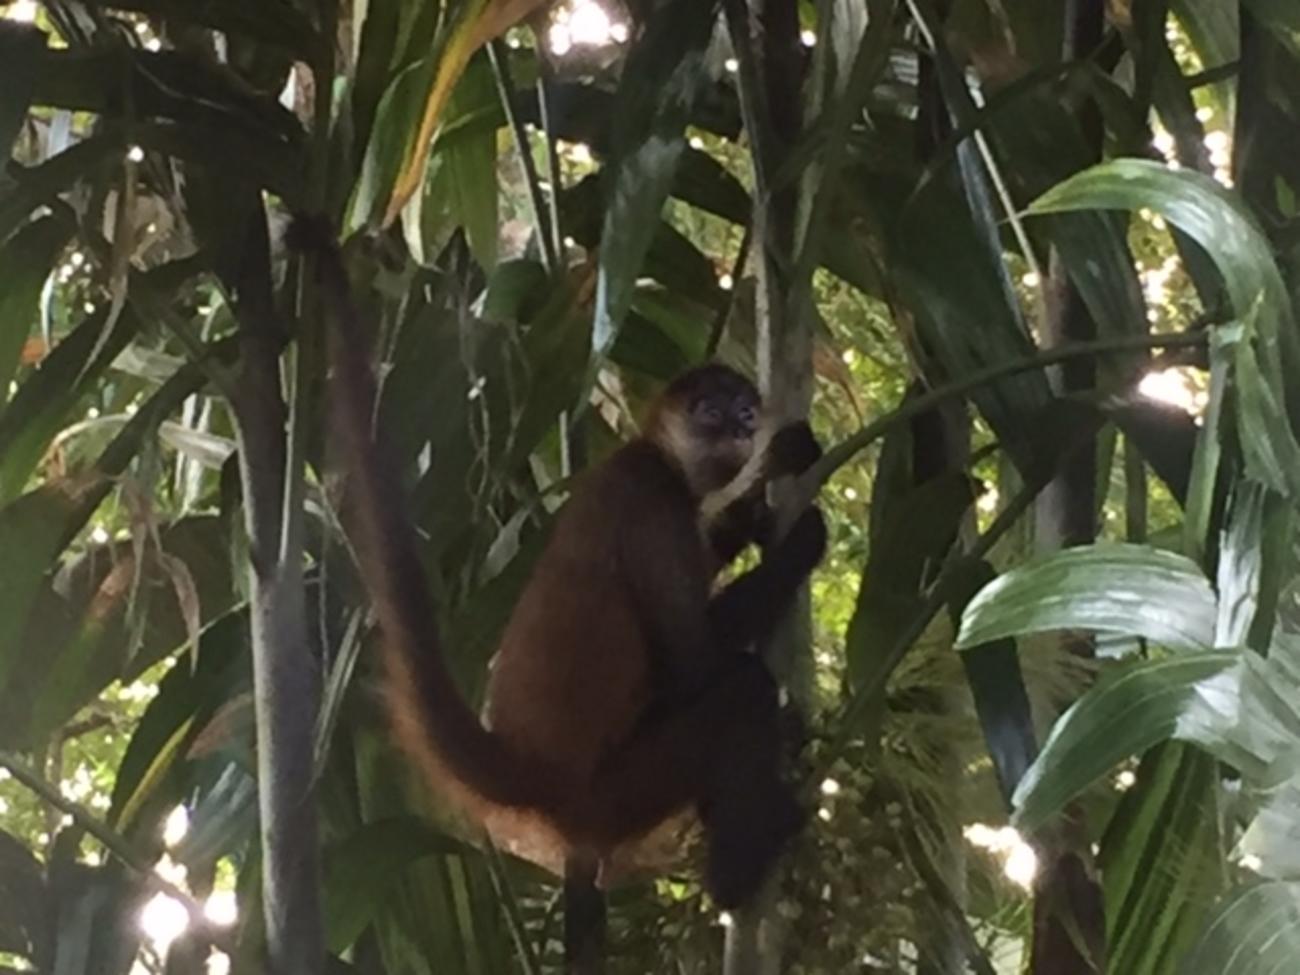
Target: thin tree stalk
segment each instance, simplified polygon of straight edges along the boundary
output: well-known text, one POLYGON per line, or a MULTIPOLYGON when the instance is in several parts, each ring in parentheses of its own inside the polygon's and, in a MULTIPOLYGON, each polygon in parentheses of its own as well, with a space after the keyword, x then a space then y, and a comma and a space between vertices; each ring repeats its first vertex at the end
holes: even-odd
POLYGON ((498 38, 487 47, 497 84, 499 96, 521 160, 534 226, 534 232, 538 240, 544 264, 548 273, 554 274, 560 265, 560 253, 557 249, 557 241, 550 228, 552 214, 548 212, 526 129, 519 114, 515 98, 515 89, 506 46, 498 38))
MULTIPOLYGON (((309 648, 303 570, 301 511, 286 511, 286 500, 302 493, 292 482, 304 476, 298 447, 301 428, 293 431, 294 444, 286 442, 286 405, 281 390, 280 355, 281 339, 271 294, 269 244, 261 201, 253 198, 239 266, 232 271, 241 349, 242 371, 237 397, 233 401, 245 526, 249 542, 251 587, 250 616, 252 643, 259 818, 267 963, 270 975, 295 975, 323 970, 324 948, 314 791, 315 735, 319 697, 319 672, 309 648)), ((296 410, 291 421, 295 429, 306 419, 296 410)))
POLYGON ((728 291, 726 299, 716 314, 705 351, 705 359, 710 359, 716 354, 735 303, 735 289, 743 274, 748 261, 753 239, 753 224, 752 220, 746 222, 736 257, 733 263, 731 273, 732 289, 728 291))
MULTIPOLYGON (((551 238, 551 248, 558 260, 566 253, 561 225, 558 197, 562 189, 562 175, 555 135, 553 129, 553 113, 550 101, 551 79, 550 68, 544 56, 538 56, 538 76, 536 84, 540 125, 544 136, 550 191, 548 195, 549 215, 549 227, 551 238)), ((539 52, 545 44, 545 39, 539 36, 537 42, 539 52)))
MULTIPOLYGON (((799 28, 795 6, 787 0, 725 0, 726 21, 738 63, 742 121, 751 146, 750 160, 754 179, 752 230, 757 252, 755 305, 759 376, 764 398, 774 415, 790 418, 807 415, 812 393, 812 291, 794 274, 798 243, 801 181, 775 186, 772 181, 801 135, 803 110, 798 62, 799 28)), ((724 971, 729 975, 763 975, 779 971, 785 924, 776 909, 780 886, 779 865, 769 876, 753 901, 736 914, 726 933, 724 971)), ((807 710, 811 694, 811 603, 804 585, 783 623, 759 648, 799 709, 807 710)), ((793 483, 782 483, 772 493, 780 524, 791 524, 793 483)))

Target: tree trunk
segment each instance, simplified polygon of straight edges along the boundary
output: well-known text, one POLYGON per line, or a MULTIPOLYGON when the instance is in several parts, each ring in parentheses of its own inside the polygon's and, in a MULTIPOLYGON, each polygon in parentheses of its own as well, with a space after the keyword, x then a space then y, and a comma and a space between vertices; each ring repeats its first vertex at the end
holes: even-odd
POLYGON ((313 772, 315 727, 319 689, 317 663, 309 650, 303 577, 300 491, 286 492, 286 487, 301 481, 302 470, 291 469, 286 433, 288 412, 280 387, 281 328, 272 301, 267 225, 260 201, 252 197, 236 267, 220 269, 236 299, 234 309, 240 328, 242 369, 234 408, 239 446, 238 454, 251 565, 251 621, 264 910, 268 971, 273 975, 315 975, 323 970, 324 962, 313 772))
MULTIPOLYGON (((1031 970, 1035 975, 1077 975, 1105 971, 1105 922, 1101 890, 1096 880, 1078 811, 1067 811, 1063 824, 1054 836, 1041 837, 1040 855, 1044 858, 1034 888, 1034 930, 1031 970)), ((1060 471, 1038 499, 1036 531, 1038 547, 1045 551, 1091 543, 1096 537, 1097 497, 1096 441, 1091 437, 1062 460, 1060 471)), ((1095 339, 1097 328, 1055 249, 1050 259, 1047 310, 1043 331, 1044 348, 1095 339)), ((1067 61, 1088 57, 1102 42, 1105 20, 1103 0, 1068 0, 1062 57, 1067 61)), ((1065 362, 1051 377, 1058 393, 1065 395, 1093 389, 1096 383, 1095 361, 1083 358, 1065 362)), ((1102 119, 1093 105, 1087 104, 1080 112, 1079 121, 1093 161, 1100 161, 1103 135, 1102 119)), ((1087 638, 1067 637, 1071 651, 1092 656, 1094 647, 1087 638)))

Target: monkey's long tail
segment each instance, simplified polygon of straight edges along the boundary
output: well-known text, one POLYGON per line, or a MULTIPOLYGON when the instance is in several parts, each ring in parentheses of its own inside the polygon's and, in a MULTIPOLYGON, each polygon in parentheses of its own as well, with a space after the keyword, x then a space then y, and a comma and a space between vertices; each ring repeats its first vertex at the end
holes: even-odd
POLYGON ((460 695, 447 671, 436 627, 436 614, 426 575, 417 553, 396 470, 377 429, 372 435, 371 418, 376 395, 374 379, 363 351, 366 346, 333 230, 315 218, 296 216, 285 239, 288 247, 311 257, 320 291, 322 315, 330 320, 332 427, 348 478, 348 514, 361 571, 384 637, 391 709, 400 741, 424 766, 446 798, 463 807, 489 803, 522 808, 545 805, 544 782, 482 724, 460 695))

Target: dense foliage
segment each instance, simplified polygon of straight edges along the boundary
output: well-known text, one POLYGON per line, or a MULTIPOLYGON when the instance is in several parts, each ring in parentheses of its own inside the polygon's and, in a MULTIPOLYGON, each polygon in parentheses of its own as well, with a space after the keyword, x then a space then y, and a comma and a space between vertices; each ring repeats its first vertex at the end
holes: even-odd
MULTIPOLYGON (((821 491, 833 548, 811 585, 812 618, 782 674, 805 713, 804 773, 816 813, 768 908, 771 969, 795 972, 1279 972, 1300 956, 1300 868, 1290 838, 1300 824, 1300 610, 1293 511, 1300 496, 1300 339, 1292 306, 1300 222, 1300 16, 1286 0, 942 0, 369 0, 11 1, 0 10, 0 653, 0 973, 259 972, 267 954, 323 942, 332 972, 541 972, 559 964, 560 907, 554 878, 495 854, 437 815, 391 746, 375 692, 373 638, 344 529, 326 411, 322 296, 280 237, 292 210, 326 214, 337 228, 384 382, 376 420, 397 448, 457 681, 476 697, 498 633, 572 477, 633 433, 641 407, 679 369, 714 354, 756 375, 787 413, 801 411, 800 376, 812 371, 811 420, 832 451, 798 488, 821 491)), ((610 971, 717 972, 727 929, 690 865, 611 895, 610 971)))

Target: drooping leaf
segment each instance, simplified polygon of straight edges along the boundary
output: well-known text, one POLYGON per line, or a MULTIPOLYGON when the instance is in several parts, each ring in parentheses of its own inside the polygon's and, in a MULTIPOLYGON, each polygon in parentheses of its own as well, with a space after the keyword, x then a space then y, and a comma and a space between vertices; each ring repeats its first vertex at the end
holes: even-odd
POLYGON ((24 227, 0 248, 0 413, 8 396, 8 387, 18 365, 24 343, 36 319, 40 293, 57 257, 69 240, 73 229, 67 221, 51 216, 36 221, 24 227))
MULTIPOLYGON (((216 517, 198 515, 165 527, 159 532, 162 554, 145 549, 144 564, 137 563, 127 543, 97 547, 66 568, 60 579, 60 592, 42 589, 27 612, 21 645, 44 647, 43 655, 12 675, 0 689, 5 744, 11 748, 44 739, 114 679, 132 680, 163 657, 185 647, 194 629, 226 612, 233 605, 229 565, 224 556, 224 527, 216 517), (195 584, 190 605, 182 603, 164 562, 179 559, 195 584), (132 625, 138 618, 142 624, 138 630, 132 625)), ((45 530, 53 532, 63 527, 56 522, 45 530)))
POLYGON ((101 341, 109 310, 101 309, 88 317, 68 336, 58 343, 37 369, 21 386, 0 420, 0 503, 16 498, 27 486, 28 479, 53 438, 66 422, 70 411, 133 336, 138 326, 138 318, 127 309, 118 319, 106 341, 101 341), (98 346, 100 350, 92 362, 90 357, 98 346))
POLYGON ((957 646, 967 647, 1004 637, 1051 630, 1074 629, 1139 636, 1171 648, 1202 651, 1213 646, 1216 602, 1209 584, 1197 566, 1182 556, 1140 545, 1100 544, 1063 550, 1015 569, 986 586, 966 607, 957 646))
POLYGON ((251 679, 248 661, 246 616, 235 612, 211 625, 202 635, 198 667, 174 666, 159 682, 157 694, 147 707, 133 733, 117 770, 108 819, 118 830, 132 829, 137 815, 164 787, 164 780, 184 757, 183 750, 196 732, 224 702, 246 687, 251 679))
MULTIPOLYGON (((497 147, 496 129, 493 125, 474 132, 460 133, 439 148, 445 172, 452 185, 453 211, 459 224, 464 227, 472 251, 477 261, 487 270, 496 264, 498 225, 497 147)), ((466 115, 484 104, 494 109, 498 101, 491 70, 486 57, 481 55, 471 61, 455 90, 448 107, 449 118, 466 115)))
POLYGON ((1037 759, 1021 781, 1014 796, 1017 826, 1031 831, 1043 825, 1048 818, 1124 760, 1137 755, 1184 730, 1191 736, 1197 730, 1181 724, 1214 679, 1224 674, 1241 659, 1239 654, 1206 652, 1131 664, 1106 676, 1058 720, 1037 759))
POLYGON ((1300 446, 1295 441, 1294 418, 1300 417, 1300 387, 1282 382, 1300 367, 1300 345, 1288 293, 1273 256, 1271 245, 1243 204, 1211 178, 1188 170, 1175 171, 1147 160, 1117 159, 1098 165, 1056 186, 1033 203, 1031 213, 1050 213, 1089 209, 1135 209, 1147 206, 1189 236, 1213 261, 1222 276, 1233 312, 1247 323, 1246 335, 1236 350, 1238 380, 1243 386, 1244 407, 1236 412, 1247 461, 1254 473, 1276 490, 1294 495, 1300 488, 1291 465, 1300 462, 1300 446))
POLYGON ((542 0, 467 0, 458 5, 439 51, 434 72, 421 72, 420 83, 412 91, 420 111, 411 118, 419 121, 412 138, 410 126, 403 129, 408 135, 383 218, 383 226, 391 226, 424 179, 430 148, 448 102, 471 59, 483 45, 501 35, 541 5, 542 0))
POLYGON ((1300 955, 1300 883, 1280 881, 1266 881, 1239 889, 1220 904, 1205 929, 1203 936, 1187 957, 1183 972, 1212 972, 1216 975, 1273 975, 1290 970, 1300 955))

